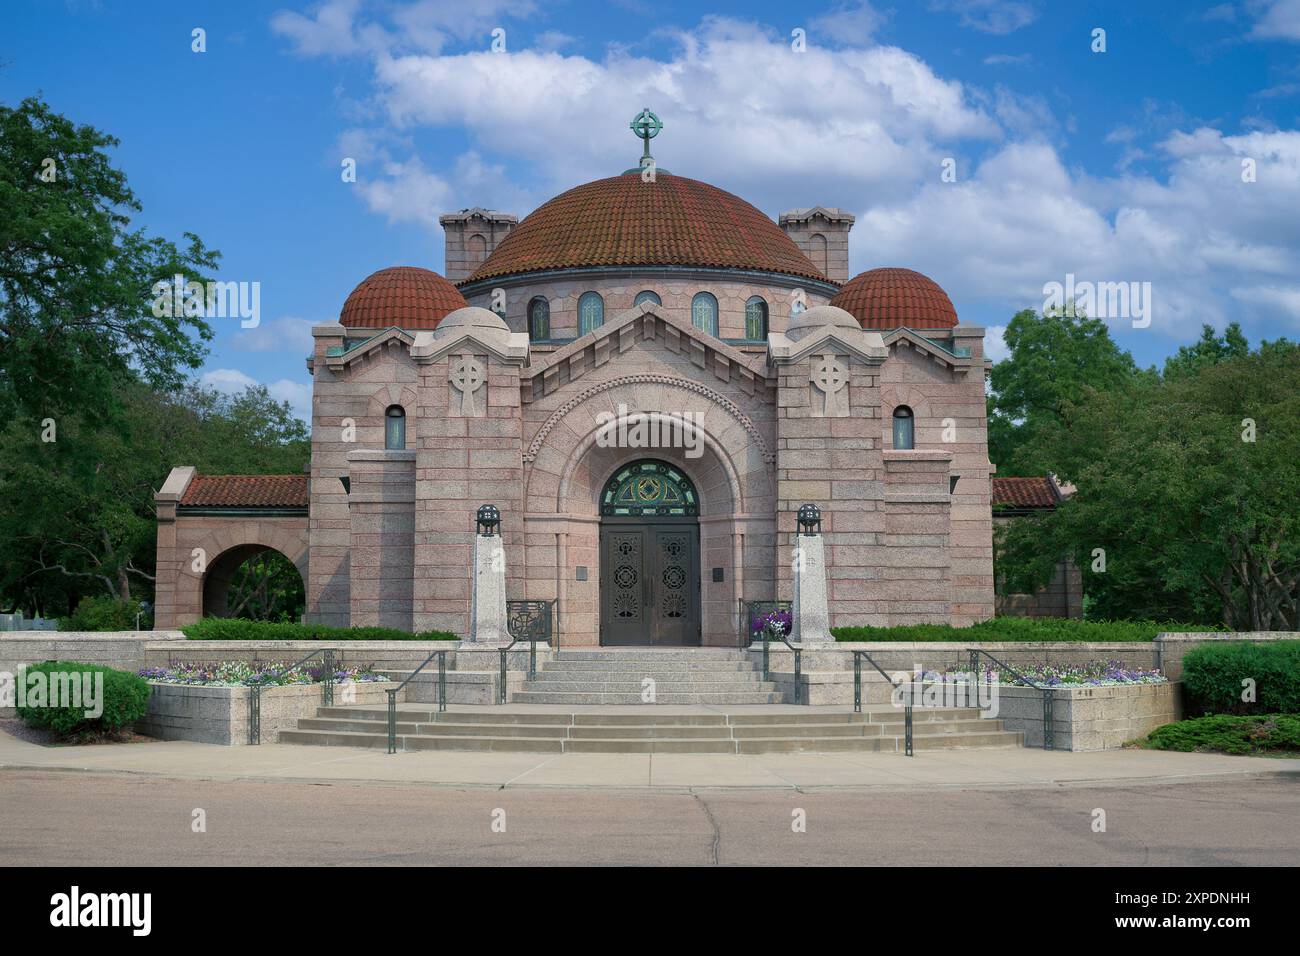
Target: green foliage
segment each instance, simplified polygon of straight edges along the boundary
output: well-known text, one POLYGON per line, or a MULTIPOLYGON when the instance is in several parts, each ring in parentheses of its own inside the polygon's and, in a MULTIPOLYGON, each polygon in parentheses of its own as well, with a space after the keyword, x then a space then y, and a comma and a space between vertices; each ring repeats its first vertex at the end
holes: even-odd
POLYGON ((1223 336, 1218 336, 1211 325, 1203 324, 1201 338, 1191 346, 1181 346, 1176 354, 1166 360, 1163 373, 1166 378, 1175 378, 1180 376, 1194 374, 1203 368, 1233 359, 1247 356, 1250 352, 1249 345, 1238 323, 1232 322, 1227 327, 1223 336))
POLYGON ((835 627, 830 630, 837 641, 962 642, 1006 641, 1013 642, 1150 642, 1158 633, 1198 630, 1185 624, 1147 620, 1085 621, 1060 618, 1039 618, 1000 617, 964 627, 934 624, 925 624, 884 627, 835 627))
POLYGON ((1293 714, 1275 714, 1260 716, 1239 716, 1217 715, 1191 719, 1164 725, 1151 732, 1142 744, 1147 748, 1187 752, 1217 752, 1236 755, 1300 752, 1300 716, 1293 714))
MULTIPOLYGON (((97 665, 75 662, 47 662, 27 667, 18 677, 30 689, 30 675, 41 672, 51 681, 51 694, 45 698, 45 706, 34 706, 30 696, 25 705, 17 708, 18 714, 29 726, 47 728, 64 737, 99 735, 126 727, 147 714, 150 689, 148 682, 133 673, 97 665), (50 706, 54 683, 72 678, 81 683, 83 674, 103 675, 102 713, 97 717, 86 717, 87 702, 83 697, 78 706, 50 706)), ((59 702, 66 704, 71 703, 65 698, 59 702)))
POLYGON ((301 575, 294 564, 284 555, 274 550, 266 550, 245 560, 236 571, 229 593, 227 611, 230 616, 259 621, 296 622, 302 615, 305 605, 305 588, 301 575))
MULTIPOLYGON (((59 630, 64 631, 124 631, 137 630, 137 616, 141 611, 141 602, 134 600, 119 600, 108 596, 84 597, 70 616, 59 619, 59 630)), ((141 628, 149 624, 149 616, 143 613, 140 617, 141 628)))
POLYGON ((998 574, 1012 591, 1029 591, 1047 583, 1057 558, 1070 554, 1082 570, 1091 610, 1109 617, 1172 617, 1201 622, 1217 621, 1234 630, 1300 630, 1300 438, 1300 347, 1284 340, 1263 344, 1255 353, 1208 364, 1158 380, 1138 379, 1062 409, 1060 430, 1046 459, 1052 470, 1077 486, 1077 493, 1051 513, 1033 522, 1016 521, 998 532, 998 574), (1093 570, 1095 549, 1105 551, 1105 571, 1093 570))
POLYGON ((1050 454, 1063 429, 1063 416, 1069 408, 1088 401, 1090 396, 1132 382, 1140 375, 1130 355, 1115 344, 1104 322, 1078 314, 1072 316, 1058 310, 1039 315, 1032 310, 1023 310, 1010 319, 1003 336, 1011 356, 993 366, 990 376, 991 395, 988 401, 989 455, 998 466, 998 476, 1039 476, 1056 469, 1050 454))
POLYGON ((402 640, 441 641, 461 640, 460 636, 444 631, 428 631, 412 633, 390 628, 376 627, 341 628, 309 623, 276 623, 235 618, 222 618, 208 617, 181 629, 188 640, 259 641, 364 641, 402 640))
POLYGON ((1187 712, 1194 715, 1219 714, 1300 713, 1300 641, 1289 640, 1254 643, 1238 642, 1211 643, 1194 648, 1184 656, 1182 678, 1187 712), (1242 701, 1245 681, 1253 681, 1256 699, 1252 702, 1242 701))
POLYGON ((6 422, 18 418, 35 431, 43 418, 77 414, 97 423, 108 422, 119 407, 117 388, 140 379, 159 389, 178 388, 188 370, 198 369, 213 331, 202 318, 153 315, 154 285, 179 273, 194 281, 206 281, 220 256, 188 232, 183 247, 130 228, 130 214, 141 209, 122 172, 111 165, 108 149, 119 144, 115 138, 61 116, 38 98, 27 98, 16 108, 0 106, 0 323, 0 415, 6 422))
POLYGON ((120 599, 150 595, 157 529, 152 496, 174 464, 193 464, 203 473, 300 473, 309 456, 309 431, 286 404, 272 400, 264 387, 251 388, 236 397, 193 386, 165 395, 138 383, 121 389, 121 428, 101 428, 77 415, 60 422, 57 442, 46 443, 19 421, 0 429, 0 496, 24 507, 0 510, 0 594, 6 604, 49 614, 74 606, 82 594, 104 594, 120 599))

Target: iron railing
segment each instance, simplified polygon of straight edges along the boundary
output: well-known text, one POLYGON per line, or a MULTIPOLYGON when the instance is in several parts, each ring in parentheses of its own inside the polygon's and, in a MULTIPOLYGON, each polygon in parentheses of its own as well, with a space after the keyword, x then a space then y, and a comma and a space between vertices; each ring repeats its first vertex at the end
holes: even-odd
POLYGON ((1054 750, 1054 721, 1053 717, 1054 701, 1054 692, 1053 688, 1026 677, 988 652, 978 648, 968 648, 969 666, 972 681, 978 681, 982 672, 980 665, 980 656, 986 657, 1014 678, 1015 683, 1041 690, 1043 698, 1043 750, 1054 750))
POLYGON ((507 600, 507 625, 510 636, 516 640, 550 644, 557 629, 555 617, 557 602, 553 600, 507 600))
MULTIPOLYGON (((898 689, 900 685, 884 671, 868 652, 860 650, 853 650, 854 674, 854 713, 861 713, 862 707, 861 663, 864 659, 894 687, 898 689)), ((905 744, 905 755, 910 757, 914 755, 913 740, 913 706, 910 702, 904 704, 905 744)))
MULTIPOLYGON (((794 669, 795 703, 799 704, 803 703, 803 695, 801 667, 802 648, 798 648, 793 645, 782 635, 777 638, 793 652, 794 669)), ((770 636, 771 632, 765 629, 762 633, 762 656, 763 678, 765 682, 770 680, 770 663, 769 656, 770 636)))
POLYGON ((325 648, 316 650, 300 660, 268 675, 262 675, 262 683, 249 685, 248 712, 248 745, 260 745, 260 701, 262 688, 268 678, 277 678, 318 656, 322 656, 322 706, 332 706, 334 697, 334 648, 325 648))
POLYGON ((447 650, 440 649, 434 651, 395 688, 387 690, 388 700, 387 714, 388 754, 396 754, 396 695, 418 674, 430 663, 435 656, 439 658, 438 679, 438 712, 445 712, 447 700, 446 689, 446 660, 447 650))
POLYGON ((503 704, 507 703, 507 688, 508 652, 517 644, 527 642, 529 646, 529 661, 528 680, 536 680, 536 646, 539 641, 517 638, 499 649, 499 680, 498 703, 503 704))
POLYGON ((746 648, 757 638, 761 628, 754 628, 755 620, 777 610, 790 611, 793 603, 789 601, 746 601, 742 599, 738 603, 738 638, 740 647, 746 648))

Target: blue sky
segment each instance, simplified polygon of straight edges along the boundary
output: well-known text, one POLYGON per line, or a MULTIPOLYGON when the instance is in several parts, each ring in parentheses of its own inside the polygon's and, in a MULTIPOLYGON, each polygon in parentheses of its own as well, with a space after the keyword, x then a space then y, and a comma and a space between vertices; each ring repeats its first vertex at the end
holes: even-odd
POLYGON ((813 5, 650 2, 547 3, 524 0, 311 3, 9 2, 0 39, 0 97, 7 105, 39 92, 59 111, 120 137, 116 158, 145 206, 138 223, 170 238, 190 229, 224 254, 220 278, 261 283, 261 326, 250 331, 223 319, 204 373, 216 385, 264 382, 306 413, 311 323, 333 320, 350 289, 373 270, 398 263, 443 268, 439 212, 480 204, 523 215, 562 189, 633 166, 640 150, 626 123, 645 104, 666 122, 653 150, 662 167, 736 191, 768 214, 815 204, 844 207, 859 216, 851 240, 852 271, 890 264, 920 269, 946 287, 964 321, 987 325, 995 355, 1001 327, 1017 309, 1042 305, 1044 283, 1077 280, 1151 282, 1154 318, 1148 329, 1117 320, 1114 335, 1143 363, 1156 363, 1209 324, 1240 320, 1252 340, 1300 334, 1300 0, 1064 4, 1042 0, 933 0, 813 5), (358 182, 341 181, 344 157, 357 160, 358 182), (191 51, 195 27, 206 30, 206 53, 191 51), (944 159, 955 161, 956 182, 941 181, 944 159), (497 28, 504 30, 506 53, 489 50, 497 28), (794 29, 806 31, 806 50, 791 49, 794 29), (1105 52, 1092 52, 1096 28, 1105 29, 1105 52), (1243 162, 1254 165, 1254 182, 1243 182, 1243 162))

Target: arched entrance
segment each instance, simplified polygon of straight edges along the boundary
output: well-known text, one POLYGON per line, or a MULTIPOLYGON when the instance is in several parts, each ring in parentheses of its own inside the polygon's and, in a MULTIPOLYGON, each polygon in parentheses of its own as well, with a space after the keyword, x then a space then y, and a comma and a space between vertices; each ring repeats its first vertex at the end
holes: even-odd
POLYGON ((600 499, 600 643, 605 646, 697 646, 701 643, 699 498, 693 482, 682 469, 660 460, 643 459, 620 466, 604 485, 600 499))
POLYGON ((276 549, 259 544, 246 544, 233 547, 220 554, 207 566, 202 585, 202 615, 206 617, 242 617, 255 620, 299 620, 305 603, 305 581, 301 572, 288 557, 276 549))

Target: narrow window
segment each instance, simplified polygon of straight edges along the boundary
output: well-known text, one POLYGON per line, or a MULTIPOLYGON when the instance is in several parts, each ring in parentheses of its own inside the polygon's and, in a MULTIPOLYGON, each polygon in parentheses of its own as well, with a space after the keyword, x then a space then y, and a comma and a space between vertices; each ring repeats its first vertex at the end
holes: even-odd
POLYGON ((912 410, 907 406, 898 406, 893 412, 893 449, 898 450, 909 450, 914 448, 914 418, 912 410))
POLYGON ((550 338, 549 314, 549 304, 547 299, 543 297, 535 297, 530 302, 528 312, 528 327, 530 339, 535 341, 540 340, 546 340, 550 338))
POLYGON ((393 405, 386 410, 385 417, 385 449, 390 450, 400 450, 405 449, 405 412, 401 406, 393 405))
POLYGON ((649 302, 657 306, 662 304, 660 296, 655 292, 651 290, 643 290, 637 294, 634 300, 634 307, 639 305, 644 302, 649 302))
POLYGON ((701 292, 694 297, 692 307, 692 316, 694 326, 714 336, 718 336, 718 303, 716 297, 707 292, 701 292))
POLYGON ((580 297, 578 309, 579 313, 579 335, 584 335, 603 325, 604 317, 604 311, 603 300, 599 293, 593 291, 585 293, 580 297))
POLYGON ((768 307, 766 302, 761 296, 754 296, 747 301, 745 309, 746 321, 746 338, 752 340, 766 340, 768 333, 768 307))

